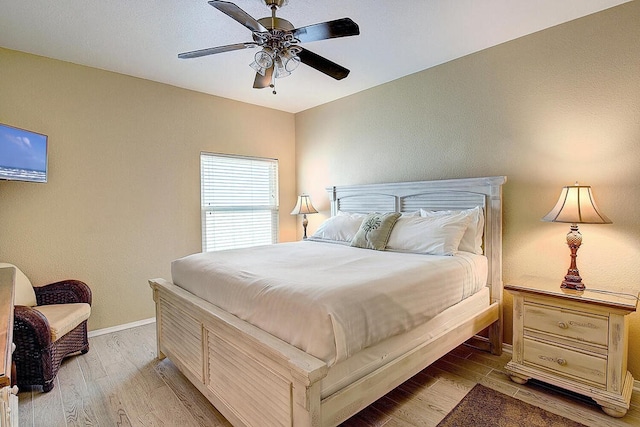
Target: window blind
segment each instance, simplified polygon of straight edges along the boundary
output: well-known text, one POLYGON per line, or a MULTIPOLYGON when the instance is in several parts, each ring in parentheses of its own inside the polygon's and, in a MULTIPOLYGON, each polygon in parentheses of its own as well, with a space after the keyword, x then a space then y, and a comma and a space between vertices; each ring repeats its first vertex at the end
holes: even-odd
POLYGON ((278 161, 274 159, 255 158, 207 153, 201 153, 201 191, 202 237, 203 251, 211 251, 277 243, 278 237, 278 161))

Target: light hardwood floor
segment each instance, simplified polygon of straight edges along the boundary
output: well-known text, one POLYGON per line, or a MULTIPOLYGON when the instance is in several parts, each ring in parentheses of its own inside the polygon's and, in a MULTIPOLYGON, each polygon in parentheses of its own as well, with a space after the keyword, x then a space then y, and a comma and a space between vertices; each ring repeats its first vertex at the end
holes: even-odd
MULTIPOLYGON (((151 324, 91 338, 89 353, 66 359, 58 374, 54 389, 47 394, 36 389, 19 391, 20 427, 94 426, 182 426, 231 426, 200 393, 180 373, 170 360, 155 360, 155 325, 151 324)), ((640 396, 634 392, 631 409, 623 419, 615 419, 607 416, 597 407, 574 396, 566 396, 556 390, 550 390, 537 384, 519 385, 511 382, 504 372, 504 366, 511 356, 506 353, 499 357, 464 346, 460 346, 444 357, 346 422, 344 426, 354 427, 369 426, 402 427, 415 426, 435 426, 465 395, 475 384, 479 383, 589 426, 640 426, 640 396)))

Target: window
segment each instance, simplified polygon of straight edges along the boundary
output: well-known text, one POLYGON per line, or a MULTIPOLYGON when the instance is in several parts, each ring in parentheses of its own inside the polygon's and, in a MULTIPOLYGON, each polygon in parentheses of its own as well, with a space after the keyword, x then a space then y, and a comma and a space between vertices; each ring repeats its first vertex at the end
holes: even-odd
POLYGON ((201 192, 202 238, 203 251, 212 251, 276 243, 278 239, 278 160, 206 153, 201 153, 201 192))

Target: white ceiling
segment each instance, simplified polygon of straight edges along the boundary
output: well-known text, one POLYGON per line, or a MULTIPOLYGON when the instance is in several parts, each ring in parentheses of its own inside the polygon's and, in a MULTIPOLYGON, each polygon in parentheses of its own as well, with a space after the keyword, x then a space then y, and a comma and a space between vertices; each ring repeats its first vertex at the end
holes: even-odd
MULTIPOLYGON (((302 64, 290 77, 276 80, 277 96, 268 89, 252 89, 255 72, 248 66, 257 50, 251 49, 224 53, 201 58, 180 60, 177 53, 253 40, 249 30, 201 0, 3 0, 0 15, 0 46, 8 48, 147 79, 258 105, 295 113, 428 68, 506 41, 621 4, 628 0, 406 0, 383 1, 361 0, 291 0, 277 15, 290 21, 297 27, 345 17, 353 19, 360 27, 360 36, 305 43, 304 47, 350 69, 351 73, 345 80, 337 81, 302 64)), ((262 0, 234 0, 236 4, 256 19, 271 15, 262 0)))

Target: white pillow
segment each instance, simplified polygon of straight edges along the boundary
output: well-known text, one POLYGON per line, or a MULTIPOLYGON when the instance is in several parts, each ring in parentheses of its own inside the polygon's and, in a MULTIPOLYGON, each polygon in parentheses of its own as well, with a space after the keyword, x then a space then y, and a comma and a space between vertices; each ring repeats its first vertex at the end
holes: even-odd
POLYGON ((432 217, 400 217, 394 226, 387 244, 387 250, 437 255, 456 255, 463 234, 472 218, 468 215, 432 217))
POLYGON ((14 305, 20 305, 32 307, 37 305, 35 292, 30 281, 22 271, 13 264, 5 263, 0 263, 0 268, 15 268, 15 278, 14 305))
POLYGON ((358 231, 363 220, 366 216, 365 214, 338 212, 337 215, 327 219, 319 226, 317 230, 309 239, 328 240, 344 242, 351 242, 358 231))
POLYGON ((420 211, 422 217, 438 217, 463 214, 464 215, 469 215, 471 219, 469 223, 468 227, 463 236, 459 246, 459 250, 482 255, 484 251, 482 247, 484 227, 484 216, 483 211, 480 207, 476 207, 465 210, 455 210, 429 211, 422 209, 420 211))

